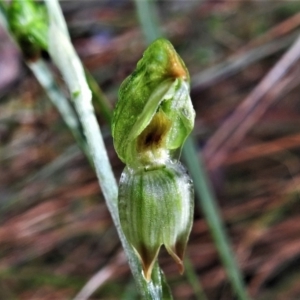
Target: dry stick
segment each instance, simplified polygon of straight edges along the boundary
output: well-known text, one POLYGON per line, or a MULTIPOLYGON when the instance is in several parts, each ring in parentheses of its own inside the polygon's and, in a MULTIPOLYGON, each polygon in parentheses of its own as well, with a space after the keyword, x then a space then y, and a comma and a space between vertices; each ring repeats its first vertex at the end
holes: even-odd
POLYGON ((103 268, 100 269, 97 273, 93 275, 80 291, 75 297, 73 300, 86 300, 99 288, 113 276, 121 265, 125 265, 126 261, 126 260, 125 256, 123 252, 119 252, 117 256, 113 258, 114 261, 107 266, 103 268))
POLYGON ((261 60, 266 57, 270 56, 290 46, 299 34, 299 31, 271 42, 269 43, 250 50, 245 53, 240 53, 240 51, 226 59, 226 60, 200 73, 193 76, 192 83, 192 92, 194 93, 200 91, 213 85, 225 78, 226 78, 237 73, 241 70, 244 69, 250 65, 261 60))
POLYGON ((276 25, 263 34, 252 40, 247 44, 240 49, 239 48, 238 53, 249 51, 249 48, 257 47, 258 46, 267 43, 284 35, 296 29, 300 24, 300 12, 298 12, 298 13, 276 25))
POLYGON ((224 165, 232 165, 242 163, 246 161, 252 160, 263 157, 269 157, 278 153, 288 151, 294 148, 300 148, 300 134, 294 134, 292 135, 286 136, 282 138, 279 138, 273 141, 269 142, 265 142, 249 146, 236 151, 229 157, 225 160, 224 165))
POLYGON ((283 37, 294 30, 300 25, 300 13, 297 14, 275 26, 266 32, 239 49, 235 54, 231 56, 223 62, 204 71, 193 77, 192 84, 193 90, 200 90, 208 87, 225 78, 254 63, 285 48, 291 44, 298 35, 299 34, 295 32, 283 37))
MULTIPOLYGON (((260 104, 260 109, 256 109, 246 121, 241 124, 237 130, 233 139, 231 142, 236 145, 241 141, 248 130, 250 128, 262 117, 269 106, 275 102, 281 99, 288 93, 292 90, 299 85, 300 70, 296 68, 296 70, 286 77, 263 98, 260 104)), ((271 145, 277 141, 273 142, 265 143, 266 146, 253 146, 239 150, 231 156, 226 158, 222 163, 226 164, 237 163, 248 159, 252 159, 252 154, 254 154, 255 158, 270 154, 275 151, 276 152, 280 151, 281 148, 282 152, 288 146, 284 144, 284 147, 278 148, 279 147, 270 149, 267 145, 271 145), (260 149, 255 153, 252 152, 257 148, 260 149), (246 152, 248 148, 250 151, 246 152)), ((284 141, 287 142, 289 138, 283 138, 284 141)))
MULTIPOLYGON (((289 243, 289 247, 278 247, 279 249, 274 252, 267 254, 268 259, 264 259, 260 265, 260 272, 257 273, 255 277, 251 280, 250 285, 250 290, 253 295, 257 296, 262 286, 267 280, 269 278, 281 268, 286 264, 286 258, 288 257, 290 261, 296 260, 299 256, 300 241, 296 239, 295 241, 289 243)), ((284 244, 288 243, 285 240, 284 244)), ((288 299, 293 299, 291 298, 285 298, 288 299)))
MULTIPOLYGON (((115 57, 126 57, 125 53, 130 53, 132 57, 131 56, 131 61, 135 61, 139 59, 142 53, 145 48, 145 44, 142 37, 142 33, 140 29, 132 29, 125 32, 121 35, 112 38, 110 42, 104 45, 100 45, 95 52, 90 52, 87 56, 83 57, 83 61, 86 68, 92 71, 96 70, 100 64, 103 66, 105 66, 114 61, 115 61, 115 57)), ((162 27, 162 31, 165 36, 171 37, 175 39, 184 38, 189 27, 189 23, 183 19, 179 19, 175 21, 168 22, 162 27)))
POLYGON ((258 61, 264 58, 274 54, 278 52, 292 44, 292 43, 299 34, 299 32, 295 32, 287 36, 271 42, 265 45, 260 46, 245 53, 239 53, 231 56, 223 62, 204 71, 199 74, 194 76, 192 80, 192 90, 193 92, 202 90, 215 84, 221 80, 231 75, 235 74, 241 70, 258 61))
POLYGON ((236 109, 233 113, 222 125, 208 141, 203 151, 204 156, 207 162, 208 168, 213 169, 220 165, 227 156, 230 150, 237 145, 238 142, 242 140, 245 135, 258 120, 251 117, 254 112, 259 119, 262 115, 262 113, 257 114, 259 110, 265 112, 273 102, 271 101, 261 101, 264 96, 273 88, 278 84, 283 77, 300 58, 300 36, 296 41, 271 70, 250 94, 236 109), (247 126, 240 127, 243 122, 247 123, 247 126))

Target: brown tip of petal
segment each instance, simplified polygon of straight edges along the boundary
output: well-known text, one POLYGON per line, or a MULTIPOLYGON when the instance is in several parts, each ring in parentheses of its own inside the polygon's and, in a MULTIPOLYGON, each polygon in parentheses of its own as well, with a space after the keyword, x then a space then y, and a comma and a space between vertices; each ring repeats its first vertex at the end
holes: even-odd
POLYGON ((153 271, 154 260, 151 265, 147 266, 143 265, 143 274, 146 280, 147 281, 149 281, 147 282, 151 281, 152 269, 153 271))
POLYGON ((169 54, 170 67, 169 71, 169 75, 175 78, 182 78, 186 80, 188 77, 187 71, 184 66, 182 62, 180 60, 177 53, 173 51, 170 51, 169 54))
POLYGON ((143 245, 141 245, 139 249, 134 248, 134 249, 138 256, 140 260, 141 261, 143 274, 145 278, 148 282, 151 281, 151 277, 154 264, 158 254, 160 247, 155 251, 150 251, 143 245))
POLYGON ((180 275, 182 275, 184 272, 184 266, 183 261, 176 261, 177 266, 179 270, 180 275))
POLYGON ((168 252, 172 257, 175 261, 179 270, 180 274, 182 275, 184 271, 183 257, 184 253, 184 247, 182 244, 177 242, 176 246, 175 244, 175 249, 170 247, 165 246, 168 252))

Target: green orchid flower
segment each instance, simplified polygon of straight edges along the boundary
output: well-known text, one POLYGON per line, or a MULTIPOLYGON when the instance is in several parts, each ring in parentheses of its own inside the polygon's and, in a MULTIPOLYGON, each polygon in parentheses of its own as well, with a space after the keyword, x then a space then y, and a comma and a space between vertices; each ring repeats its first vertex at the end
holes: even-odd
POLYGON ((189 95, 189 74, 183 62, 176 52, 171 43, 164 39, 158 39, 150 45, 144 53, 143 58, 138 62, 136 70, 122 83, 119 93, 119 98, 114 113, 112 125, 112 132, 114 139, 114 145, 120 159, 126 164, 132 166, 137 166, 147 164, 151 165, 155 164, 153 158, 159 162, 160 155, 163 160, 164 154, 169 153, 181 147, 193 128, 194 124, 195 113, 189 95))
POLYGON ((144 53, 143 58, 138 62, 136 70, 122 83, 119 93, 119 98, 114 113, 112 125, 112 133, 117 154, 126 165, 120 180, 118 202, 120 222, 125 235, 135 251, 141 262, 144 276, 147 281, 151 280, 152 269, 160 248, 163 244, 179 266, 179 272, 183 272, 183 256, 191 229, 193 220, 194 196, 192 181, 176 155, 193 128, 194 124, 195 114, 189 94, 189 74, 183 62, 176 52, 171 43, 164 39, 158 39, 152 43, 144 53))

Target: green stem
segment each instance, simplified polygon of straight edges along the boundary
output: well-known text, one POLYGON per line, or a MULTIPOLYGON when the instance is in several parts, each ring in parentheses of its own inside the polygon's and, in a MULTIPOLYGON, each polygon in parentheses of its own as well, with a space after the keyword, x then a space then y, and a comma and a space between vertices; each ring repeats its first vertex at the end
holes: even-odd
POLYGON ((84 137, 82 133, 82 129, 79 122, 74 110, 72 106, 63 94, 56 83, 54 78, 48 67, 42 59, 38 59, 37 61, 31 62, 27 62, 28 67, 29 67, 39 82, 46 92, 50 100, 60 113, 63 119, 69 128, 78 144, 84 152, 88 158, 90 162, 92 162, 90 154, 84 137))
POLYGON ((95 79, 94 78, 87 69, 85 69, 85 73, 87 82, 92 93, 92 97, 93 103, 95 107, 99 107, 100 114, 102 115, 109 126, 111 125, 112 115, 112 107, 110 103, 98 85, 95 79))
POLYGON ((209 180, 200 154, 196 152, 194 142, 190 136, 187 140, 183 149, 183 156, 191 175, 194 180, 195 190, 196 195, 210 229, 210 231, 213 237, 221 259, 233 288, 238 297, 238 299, 243 300, 249 299, 242 279, 243 278, 240 272, 236 262, 226 234, 219 209, 209 180))
POLYGON ((8 26, 7 23, 7 8, 5 4, 1 0, 0 2, 0 25, 1 23, 6 30, 8 26))
POLYGON ((207 298, 203 290, 196 273, 194 269, 194 267, 190 259, 186 256, 184 260, 184 263, 186 275, 188 281, 191 285, 193 289, 197 300, 207 300, 207 298))
POLYGON ((153 273, 152 280, 148 284, 143 277, 140 264, 132 248, 128 243, 121 229, 118 213, 117 199, 118 189, 107 154, 99 126, 94 111, 91 101, 92 95, 87 83, 84 70, 78 57, 68 37, 65 32, 65 26, 60 27, 64 20, 57 0, 54 0, 46 2, 50 19, 49 38, 49 51, 50 55, 62 74, 70 90, 74 104, 82 124, 94 164, 96 173, 105 199, 120 238, 123 247, 126 254, 133 274, 140 291, 143 295, 145 299, 153 300, 164 299, 172 299, 161 272, 157 266, 153 273))
MULTIPOLYGON (((54 78, 52 73, 47 65, 41 58, 40 58, 34 61, 26 61, 27 65, 31 70, 40 84, 44 89, 53 105, 57 108, 63 119, 73 135, 76 141, 87 157, 91 163, 92 163, 89 151, 86 144, 85 138, 83 135, 81 126, 77 116, 71 104, 60 89, 54 78)), ((0 18, 3 24, 7 31, 9 31, 7 24, 6 8, 2 2, 0 2, 0 18)), ((45 40, 45 37, 41 38, 45 40)))
POLYGON ((141 25, 147 42, 149 44, 156 39, 162 36, 159 25, 158 16, 157 10, 153 0, 135 0, 136 7, 139 20, 139 21, 141 25))

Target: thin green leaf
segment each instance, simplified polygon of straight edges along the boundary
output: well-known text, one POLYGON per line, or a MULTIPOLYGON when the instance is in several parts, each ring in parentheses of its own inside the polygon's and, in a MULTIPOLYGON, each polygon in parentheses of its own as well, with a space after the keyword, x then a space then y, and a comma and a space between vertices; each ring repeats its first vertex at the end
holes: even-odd
POLYGON ((246 290, 244 286, 242 274, 240 272, 238 267, 223 225, 221 215, 209 180, 204 167, 201 157, 197 151, 191 136, 190 138, 189 136, 183 149, 183 156, 191 175, 194 180, 195 192, 208 224, 216 246, 233 288, 240 300, 244 300, 249 299, 246 290))
MULTIPOLYGON (((207 177, 201 159, 198 161, 198 156, 191 138, 189 136, 183 148, 183 158, 186 162, 194 181, 195 191, 198 198, 213 237, 220 256, 227 273, 232 286, 240 300, 249 299, 243 282, 243 278, 236 263, 228 238, 223 225, 220 213, 207 177)), ((145 36, 148 43, 160 37, 161 37, 158 19, 154 4, 152 0, 145 0, 143 1, 135 0, 138 16, 145 36)))

